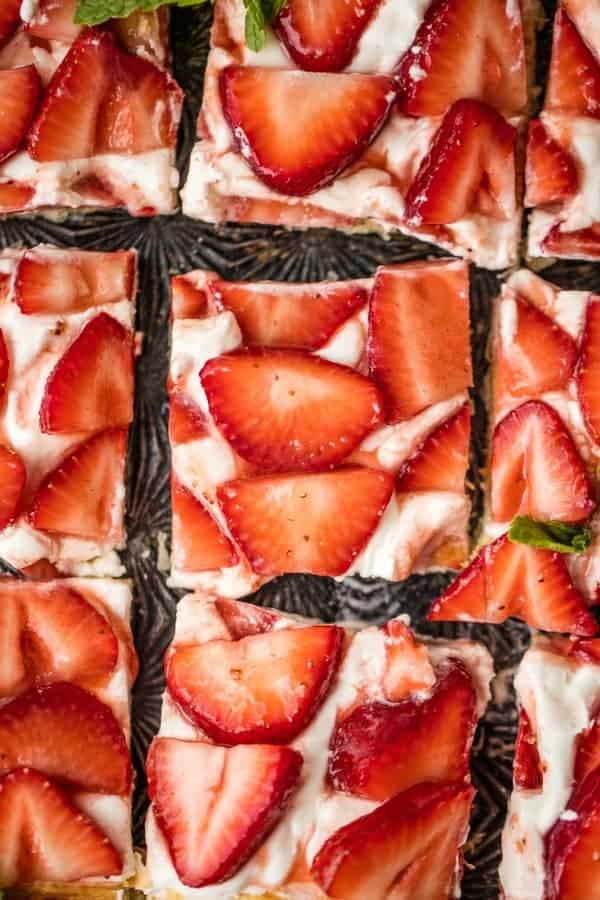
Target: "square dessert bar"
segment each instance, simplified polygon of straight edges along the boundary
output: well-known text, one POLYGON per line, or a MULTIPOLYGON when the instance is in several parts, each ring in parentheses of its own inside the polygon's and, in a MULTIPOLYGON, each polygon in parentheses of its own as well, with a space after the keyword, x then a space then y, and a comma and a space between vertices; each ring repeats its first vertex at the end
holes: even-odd
POLYGON ((58 571, 69 574, 121 575, 122 570, 115 552, 124 542, 124 476, 128 431, 133 413, 135 336, 136 254, 132 251, 101 253, 65 250, 42 246, 26 251, 6 250, 0 256, 0 556, 18 568, 28 569, 43 560, 51 563, 58 571))
POLYGON ((493 662, 484 646, 468 641, 419 643, 401 619, 359 631, 302 619, 244 603, 196 593, 185 597, 178 606, 175 637, 165 659, 167 681, 160 730, 149 751, 147 766, 151 806, 147 821, 147 864, 142 887, 154 897, 224 899, 272 891, 278 897, 353 900, 407 900, 416 896, 440 900, 457 896, 473 795, 469 773, 470 750, 476 725, 488 701, 493 662))
POLYGON ((483 537, 491 541, 435 605, 433 618, 501 622, 512 615, 523 617, 532 627, 589 636, 597 633, 597 624, 586 605, 596 601, 600 577, 600 529, 596 510, 600 447, 600 298, 585 291, 564 291, 523 269, 509 277, 497 302, 492 337, 491 445, 487 514, 483 537), (555 542, 569 545, 580 525, 590 525, 592 537, 591 545, 576 554, 557 552, 578 547, 550 547, 550 535, 536 548, 531 519, 544 523, 553 522, 555 542), (508 539, 506 531, 519 516, 510 534, 526 541, 518 544, 508 539))
POLYGON ((3 0, 0 21, 0 213, 66 207, 125 207, 133 216, 169 213, 175 211, 178 174, 174 162, 183 93, 169 73, 168 24, 165 12, 137 13, 99 28, 85 28, 73 22, 78 0, 3 0))
POLYGON ((198 588, 233 597, 243 596, 277 575, 296 571, 338 577, 349 574, 402 580, 414 571, 458 567, 467 554, 470 501, 464 486, 469 460, 471 362, 469 336, 469 289, 467 264, 456 260, 381 268, 372 280, 302 284, 225 282, 209 271, 193 272, 173 279, 173 324, 169 383, 173 513, 172 585, 198 588))
POLYGON ((18 889, 27 897, 42 895, 61 896, 67 885, 72 896, 102 896, 91 889, 118 890, 134 873, 131 827, 132 767, 130 757, 130 692, 137 673, 137 661, 130 630, 131 589, 127 582, 107 579, 69 579, 39 582, 4 577, 0 581, 0 630, 3 638, 0 671, 0 889, 18 889))
POLYGON ((598 167, 600 159, 600 31, 598 3, 594 0, 560 0, 554 24, 554 39, 548 85, 541 117, 530 124, 528 145, 526 205, 535 208, 531 216, 529 235, 529 255, 536 256, 593 259, 600 259, 600 192, 598 188, 598 167))
POLYGON ((514 786, 503 836, 503 857, 500 872, 504 900, 592 900, 598 893, 598 848, 600 843, 600 726, 598 715, 600 704, 600 641, 536 638, 520 665, 515 681, 520 712, 513 774, 514 786))
POLYGON ((526 34, 533 34, 532 2, 523 6, 510 0, 406 0, 322 3, 317 0, 290 0, 275 21, 262 51, 254 53, 244 45, 244 5, 242 0, 217 0, 196 145, 182 199, 185 214, 212 222, 259 222, 299 227, 369 228, 388 232, 395 229, 434 243, 489 268, 502 268, 516 262, 522 210, 517 194, 515 157, 521 120, 528 106, 526 34))

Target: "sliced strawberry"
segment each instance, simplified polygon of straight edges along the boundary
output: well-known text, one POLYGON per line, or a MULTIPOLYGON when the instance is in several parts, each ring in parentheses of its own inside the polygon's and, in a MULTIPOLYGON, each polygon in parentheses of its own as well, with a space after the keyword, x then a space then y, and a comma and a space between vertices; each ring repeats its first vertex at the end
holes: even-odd
POLYGON ((545 900, 598 900, 598 848, 600 844, 600 770, 596 770, 576 788, 568 803, 568 809, 575 814, 568 818, 559 818, 545 836, 545 855, 546 869, 545 900))
POLYGON ((217 743, 229 745, 267 742, 272 743, 289 743, 309 724, 326 695, 336 672, 343 644, 344 631, 334 626, 315 626, 304 628, 288 628, 245 637, 237 641, 212 641, 199 645, 177 645, 167 659, 166 669, 169 691, 191 719, 195 722, 217 743))
POLYGON ((540 401, 529 401, 514 409, 503 418, 494 430, 491 463, 491 500, 493 516, 498 522, 507 522, 518 515, 529 515, 541 521, 554 520, 576 522, 587 519, 595 507, 594 492, 583 461, 571 436, 559 415, 552 407, 540 401))
POLYGON ((21 22, 21 17, 20 13, 21 7, 21 0, 4 0, 0 5, 0 46, 4 44, 17 30, 21 22))
POLYGON ((21 642, 22 636, 25 626, 25 612, 22 605, 15 596, 8 595, 3 597, 0 603, 0 634, 2 634, 2 652, 0 656, 0 698, 14 696, 27 682, 28 673, 26 667, 21 642))
POLYGON ((202 409, 182 390, 172 389, 169 396, 169 434, 171 443, 176 444, 188 443, 199 439, 207 435, 208 431, 207 419, 202 409))
POLYGON ((320 470, 330 468, 342 462, 382 420, 382 405, 377 388, 368 379, 349 368, 301 351, 258 348, 227 353, 209 360, 203 368, 200 376, 212 416, 226 439, 240 456, 264 471, 320 470))
POLYGON ((221 94, 224 113, 240 152, 258 177, 273 190, 286 194, 302 196, 312 193, 330 183, 347 167, 356 161, 376 136, 387 118, 396 95, 396 85, 392 78, 378 75, 317 73, 254 67, 230 66, 221 72, 221 94))
POLYGON ((82 25, 77 25, 74 21, 77 4, 77 0, 38 0, 34 14, 27 24, 27 29, 30 34, 38 38, 70 44, 77 38, 82 29, 82 25))
POLYGON ((41 93, 41 81, 34 65, 10 69, 0 69, 0 161, 4 160, 16 152, 22 146, 36 112, 41 93))
POLYGON ((15 452, 0 444, 0 529, 3 529, 13 522, 18 512, 27 474, 25 466, 19 455, 15 452))
POLYGON ((536 790, 541 789, 543 782, 543 769, 537 745, 536 737, 533 731, 529 717, 525 709, 521 707, 519 711, 519 723, 514 753, 513 770, 513 778, 515 786, 522 790, 536 790))
POLYGON ((500 623, 512 616, 520 617, 532 627, 552 631, 571 633, 585 637, 595 635, 598 629, 595 619, 588 609, 584 598, 574 586, 563 556, 558 553, 511 542, 505 535, 482 549, 472 562, 458 577, 433 605, 428 617, 431 621, 476 621, 500 623))
POLYGON ((200 887, 221 882, 231 877, 240 869, 277 823, 297 783, 302 765, 302 755, 288 747, 258 746, 243 746, 227 749, 195 741, 156 738, 151 745, 147 761, 148 788, 156 820, 166 839, 177 874, 185 886, 200 887), (190 777, 182 781, 181 772, 188 772, 190 777))
POLYGON ((391 897, 407 900, 418 896, 419 900, 448 900, 454 895, 456 874, 460 848, 466 836, 474 790, 461 782, 445 784, 421 784, 391 799, 371 813, 358 819, 334 833, 324 844, 312 863, 312 874, 328 896, 337 900, 382 900, 391 897), (447 860, 439 860, 433 872, 428 873, 426 888, 412 893, 404 889, 412 880, 411 867, 425 855, 441 845, 445 848, 447 860))
POLYGON ((10 369, 10 361, 7 347, 3 332, 0 328, 0 400, 4 396, 8 380, 10 369))
POLYGON ((588 303, 585 327, 582 341, 580 358, 577 375, 577 385, 578 395, 587 428, 594 441, 600 442, 600 386, 598 382, 600 375, 600 298, 596 298, 588 303))
POLYGON ((82 312, 94 306, 103 306, 127 299, 132 299, 134 290, 136 258, 134 253, 130 251, 103 253, 76 251, 60 251, 49 247, 26 251, 19 262, 15 278, 14 297, 23 313, 59 315, 82 312))
POLYGON ((379 7, 382 0, 335 0, 325 3, 320 0, 289 0, 274 22, 274 29, 298 68, 311 71, 341 71, 349 65, 356 51, 359 40, 379 7))
POLYGON ((600 768, 600 719, 597 715, 586 730, 579 734, 577 738, 574 771, 574 780, 576 784, 580 783, 589 775, 600 768))
POLYGON ((133 419, 134 361, 134 347, 133 334, 112 316, 103 312, 87 323, 56 365, 47 380, 40 410, 40 429, 46 433, 65 433, 91 431, 128 425, 133 419))
POLYGON ((224 484, 218 488, 219 500, 231 531, 256 572, 265 575, 299 572, 336 576, 344 574, 369 540, 386 508, 393 490, 393 477, 382 471, 357 467, 348 467, 330 473, 269 476, 235 480, 224 484))
POLYGON ((588 47, 564 9, 559 6, 554 23, 554 37, 548 85, 545 104, 546 109, 578 116, 587 116, 600 117, 600 62, 588 47))
POLYGON ((21 568, 22 574, 34 581, 48 581, 63 577, 59 569, 46 558, 38 560, 30 565, 21 568))
POLYGON ((523 112, 527 104, 527 79, 523 30, 520 12, 510 15, 506 0, 433 0, 427 9, 413 42, 397 67, 400 83, 399 104, 402 112, 415 116, 442 116, 451 104, 464 97, 474 98, 488 103, 509 117, 523 112))
POLYGON ((230 567, 236 564, 239 558, 234 547, 202 502, 195 497, 190 491, 174 479, 172 485, 173 551, 173 561, 175 568, 184 571, 205 571, 230 567))
POLYGON ((553 255, 570 258, 600 258, 600 224, 595 224, 587 228, 574 231, 562 231, 562 222, 552 227, 541 243, 546 255, 553 255))
POLYGON ((10 181, 0 182, 0 211, 5 213, 19 211, 25 209, 32 199, 35 193, 34 188, 26 184, 10 181))
POLYGON ((448 111, 433 139, 429 153, 424 158, 405 198, 405 217, 408 224, 413 226, 450 224, 476 212, 500 220, 510 219, 516 211, 516 188, 515 155, 516 131, 500 114, 490 107, 475 100, 458 100, 448 111))
POLYGON ((386 657, 386 664, 383 679, 383 686, 386 699, 391 702, 403 700, 406 696, 417 691, 429 690, 435 684, 436 676, 430 661, 426 646, 418 642, 410 629, 399 618, 388 622, 384 627, 384 634, 386 657))
POLYGON ((232 600, 227 598, 217 597, 215 601, 215 605, 233 640, 237 641, 245 637, 266 633, 272 630, 278 619, 275 612, 244 602, 232 600))
POLYGON ((527 149, 526 180, 526 205, 531 207, 546 204, 559 202, 570 198, 576 194, 578 187, 578 176, 575 162, 571 154, 552 138, 540 120, 534 120, 529 125, 527 149))
POLYGON ((129 790, 131 779, 129 751, 121 728, 110 708, 84 689, 68 682, 56 682, 47 686, 32 688, 0 708, 0 775, 20 766, 36 768, 45 774, 70 786, 97 793, 122 794, 129 790))
POLYGON ((468 268, 462 264, 433 264, 384 268, 377 271, 370 306, 368 353, 370 374, 381 389, 385 400, 387 421, 396 421, 409 418, 426 408, 465 390, 472 384, 472 375, 469 330, 469 301, 468 268))
POLYGON ((92 877, 105 877, 121 875, 123 862, 119 853, 106 836, 56 785, 46 779, 44 775, 29 768, 19 768, 0 779, 0 884, 4 887, 29 885, 35 882, 65 884, 92 877))
POLYGON ((120 508, 127 443, 127 431, 117 429, 111 429, 100 433, 77 447, 54 471, 49 474, 36 493, 29 514, 29 520, 33 527, 49 532, 98 541, 107 540, 113 535, 115 540, 119 539, 120 528, 114 524, 115 511, 120 508))
POLYGON ((366 305, 369 296, 366 288, 352 283, 331 283, 325 282, 312 284, 256 283, 214 281, 210 283, 209 290, 219 307, 233 312, 240 327, 246 344, 268 347, 292 348, 313 351, 327 343, 341 325, 351 316, 366 305))
POLYGON ((206 314, 207 308, 207 296, 205 290, 197 287, 184 275, 172 277, 171 283, 172 305, 172 313, 173 319, 199 318, 206 314))
POLYGON ((471 410, 469 403, 465 403, 455 414, 434 429, 419 446, 414 453, 403 465, 396 482, 396 488, 398 492, 419 491, 451 491, 463 494, 465 487, 465 480, 469 462, 471 410))

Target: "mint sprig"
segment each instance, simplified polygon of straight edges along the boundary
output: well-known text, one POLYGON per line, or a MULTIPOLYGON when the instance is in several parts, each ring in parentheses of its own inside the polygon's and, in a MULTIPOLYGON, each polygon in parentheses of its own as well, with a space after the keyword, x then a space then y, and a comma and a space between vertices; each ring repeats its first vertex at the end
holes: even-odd
POLYGON ((514 519, 508 533, 508 537, 512 542, 524 544, 565 554, 575 554, 585 552, 592 542, 592 533, 590 528, 584 525, 570 525, 559 521, 540 522, 528 516, 519 516, 514 519))

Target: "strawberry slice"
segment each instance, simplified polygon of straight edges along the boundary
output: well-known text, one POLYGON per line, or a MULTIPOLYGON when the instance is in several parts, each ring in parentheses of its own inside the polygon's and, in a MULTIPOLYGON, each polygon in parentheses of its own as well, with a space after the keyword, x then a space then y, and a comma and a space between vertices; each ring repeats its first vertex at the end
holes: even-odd
POLYGON ((202 502, 174 478, 172 485, 173 563, 175 568, 185 571, 205 571, 225 568, 235 565, 239 559, 236 550, 202 502))
POLYGON ((600 768, 600 718, 596 716, 588 728, 577 736, 574 772, 574 781, 579 784, 592 773, 600 768))
POLYGON ((72 44, 82 30, 82 26, 75 24, 74 20, 77 6, 77 0, 38 0, 33 16, 29 21, 26 27, 30 35, 45 40, 52 40, 68 44, 72 44))
POLYGON ((300 196, 310 194, 330 183, 346 168, 356 161, 375 137, 387 119, 396 95, 396 84, 392 78, 380 75, 317 73, 231 65, 221 73, 221 93, 223 110, 239 151, 261 181, 277 192, 300 196))
POLYGON ((516 788, 523 790, 540 790, 543 785, 543 769, 537 745, 537 741, 528 714, 522 706, 519 711, 519 722, 514 754, 513 769, 513 779, 516 788))
POLYGON ((451 491, 463 494, 465 487, 465 479, 469 461, 471 414, 470 403, 465 403, 455 414, 434 429, 419 446, 415 452, 403 465, 399 473, 396 484, 396 490, 400 492, 417 491, 451 491))
POLYGON ((383 680, 383 688, 386 699, 391 702, 403 700, 407 695, 419 691, 427 691, 436 683, 436 676, 430 661, 426 646, 417 641, 411 630, 398 618, 386 623, 383 629, 384 633, 386 665, 383 680))
POLYGON ((215 742, 226 745, 268 742, 282 744, 289 743, 309 724, 328 692, 335 674, 340 657, 344 638, 343 630, 334 626, 315 626, 303 628, 288 628, 244 637, 236 641, 215 640, 199 645, 178 645, 171 652, 166 661, 167 683, 171 694, 191 719, 199 725, 215 742))
POLYGON ((384 395, 387 421, 397 421, 409 418, 428 407, 465 390, 472 384, 472 375, 469 330, 469 301, 468 268, 462 264, 432 264, 379 268, 375 279, 370 306, 368 353, 370 373, 384 395))
POLYGON ((215 600, 215 606, 228 630, 232 639, 236 641, 252 635, 263 634, 272 630, 278 620, 277 614, 269 610, 247 603, 217 596, 215 600))
POLYGON ((327 895, 335 900, 386 900, 390 897, 406 900, 417 897, 421 900, 449 900, 454 894, 457 864, 461 846, 466 836, 474 790, 460 782, 441 784, 422 784, 394 797, 378 808, 337 831, 325 843, 313 861, 312 874, 327 895), (444 852, 433 870, 428 872, 425 887, 414 892, 412 867, 420 861, 425 854, 434 853, 436 848, 443 848, 444 852))
POLYGON ((0 46, 2 46, 17 30, 21 22, 21 17, 20 13, 21 7, 21 0, 4 0, 0 5, 0 46))
POLYGON ((450 224, 475 213, 501 220, 512 219, 516 210, 516 183, 515 160, 516 131, 502 116, 489 106, 475 100, 464 99, 458 101, 449 109, 433 139, 429 153, 425 156, 405 197, 405 220, 411 226, 450 224))
POLYGON ((598 847, 600 843, 600 771, 596 770, 576 788, 568 803, 568 809, 575 814, 568 819, 559 818, 545 837, 545 851, 546 871, 545 900, 594 900, 598 895, 597 887, 598 847))
POLYGON ((120 510, 127 441, 127 430, 111 429, 100 433, 79 446, 52 472, 47 476, 35 495, 28 516, 32 526, 43 531, 98 541, 120 538, 120 526, 115 526, 115 510, 120 510))
POLYGON ((300 754, 288 747, 258 746, 242 746, 227 749, 195 741, 155 738, 150 748, 147 761, 148 788, 156 820, 167 841, 174 866, 181 881, 188 887, 200 887, 221 882, 233 876, 246 862, 279 820, 299 778, 303 760, 300 754), (189 772, 193 777, 183 782, 181 772, 189 772))
POLYGON ((186 275, 180 275, 172 278, 171 283, 172 305, 172 315, 173 319, 201 318, 207 313, 207 298, 206 291, 202 288, 195 287, 186 275))
POLYGON ((324 4, 321 0, 289 0, 274 22, 275 32, 298 67, 304 70, 333 72, 345 69, 350 63, 356 51, 359 40, 381 4, 381 0, 333 0, 324 4))
POLYGON ((27 476, 25 465, 18 454, 12 450, 0 444, 0 530, 5 528, 14 521, 17 515, 27 476))
POLYGON ((505 534, 483 549, 433 605, 428 617, 429 621, 478 621, 498 624, 513 616, 520 618, 534 628, 574 634, 586 637, 597 634, 598 626, 583 597, 574 586, 563 556, 558 553, 510 542, 505 534))
POLYGON ((91 792, 111 794, 126 794, 131 786, 131 768, 128 748, 121 728, 110 708, 84 689, 68 682, 56 682, 46 686, 32 688, 0 708, 0 775, 21 766, 32 767, 70 786, 91 792))
POLYGON ((36 112, 41 93, 41 81, 34 65, 11 69, 0 69, 0 161, 5 160, 19 149, 25 139, 36 112))
POLYGON ((332 739, 329 761, 329 777, 336 790, 381 802, 422 782, 457 781, 467 777, 469 770, 469 755, 476 724, 476 698, 471 677, 460 661, 452 659, 438 669, 438 680, 427 699, 417 695, 395 703, 372 702, 359 706, 339 723, 332 739))
POLYGON ((13 596, 8 595, 2 598, 0 605, 0 632, 2 636, 2 654, 0 654, 0 698, 13 696, 26 685, 28 674, 21 642, 25 624, 25 612, 21 603, 13 596))
POLYGON ((235 480, 218 487, 218 498, 233 536, 249 560, 255 572, 265 575, 299 572, 336 576, 344 574, 368 542, 384 512, 393 491, 393 479, 388 473, 360 467, 347 467, 330 473, 269 476, 235 480))
POLYGON ((494 429, 491 464, 491 500, 493 517, 500 522, 507 522, 519 515, 529 515, 541 521, 555 520, 573 522, 581 521, 589 517, 595 507, 594 492, 583 461, 569 432, 559 415, 552 407, 541 401, 528 401, 507 414, 494 429))
POLYGON ((209 284, 209 289, 218 307, 233 312, 242 332, 245 344, 272 347, 301 349, 309 351, 317 350, 329 341, 340 326, 351 316, 366 305, 369 295, 365 288, 353 283, 319 283, 311 284, 253 283, 216 281, 209 284))
POLYGON ((4 398, 10 370, 10 361, 7 347, 3 332, 0 328, 0 399, 4 398))
POLYGON ((102 312, 86 324, 56 365, 48 378, 40 409, 40 429, 46 433, 65 433, 91 431, 128 425, 133 419, 134 361, 134 345, 132 333, 108 313, 102 312))
POLYGON ((349 368, 301 351, 257 348, 223 354, 208 361, 203 368, 200 377, 213 419, 226 439, 240 456, 264 471, 317 470, 331 468, 342 462, 382 420, 382 406, 377 388, 368 379, 349 368))
POLYGON ((400 82, 399 105, 404 114, 416 116, 442 116, 451 104, 464 97, 474 98, 488 103, 508 116, 521 114, 527 106, 527 81, 524 40, 520 13, 510 15, 505 0, 434 0, 428 7, 412 44, 399 63, 398 72, 400 82))
POLYGON ((14 293, 15 300, 23 313, 59 315, 83 312, 94 306, 103 306, 134 297, 136 256, 132 251, 117 251, 109 253, 86 252, 70 250, 66 252, 49 248, 37 248, 26 251, 19 262, 15 276, 14 293))
POLYGON ((35 190, 28 185, 10 181, 4 181, 0 183, 0 211, 5 213, 19 211, 26 208, 34 196, 35 190))
POLYGON ((208 434, 208 425, 206 416, 200 407, 182 390, 171 388, 169 395, 169 437, 172 444, 179 444, 188 443, 200 439, 208 434))
POLYGON ((526 205, 531 207, 546 204, 559 202, 574 197, 578 188, 578 177, 576 165, 572 155, 551 137, 541 120, 534 120, 529 124, 527 150, 526 177, 526 205))
POLYGON ((595 298, 589 303, 587 308, 585 328, 582 340, 580 359, 577 374, 577 385, 578 395, 587 428, 594 441, 600 442, 600 388, 597 381, 600 376, 600 298, 595 298))
POLYGON ((562 231, 562 222, 552 227, 541 243, 546 255, 553 255, 570 258, 600 258, 600 224, 595 224, 587 228, 573 231, 562 231))
POLYGON ((600 117, 600 63, 588 46, 563 8, 559 7, 554 24, 554 36, 548 85, 545 104, 546 109, 581 116, 600 117))
POLYGON ((105 834, 55 785, 46 779, 44 775, 29 768, 19 768, 0 779, 0 883, 3 887, 20 886, 41 882, 63 884, 79 881, 84 878, 117 876, 121 874, 123 867, 121 856, 105 834))

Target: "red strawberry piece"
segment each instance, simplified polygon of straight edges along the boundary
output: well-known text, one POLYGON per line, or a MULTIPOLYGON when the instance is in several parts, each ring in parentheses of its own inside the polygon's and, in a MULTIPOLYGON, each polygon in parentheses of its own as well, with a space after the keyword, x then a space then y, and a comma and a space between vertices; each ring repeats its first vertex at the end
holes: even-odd
POLYGON ((236 641, 215 640, 199 645, 177 645, 168 657, 166 665, 167 681, 170 693, 192 720, 199 725, 215 742, 226 745, 268 742, 282 744, 291 742, 310 722, 327 694, 338 666, 344 638, 343 630, 334 626, 316 626, 303 628, 288 628, 244 637, 236 641))
POLYGON ((576 194, 578 187, 578 177, 576 165, 572 155, 553 139, 541 121, 536 119, 529 124, 527 151, 526 178, 526 206, 535 206, 559 202, 570 198, 576 194))
POLYGON ((0 444, 0 529, 4 529, 13 522, 18 512, 21 499, 27 475, 24 463, 16 452, 0 444))
POLYGON ((554 25, 554 38, 545 108, 577 116, 587 116, 600 117, 600 62, 591 51, 564 9, 558 8, 554 25))
POLYGON ((550 900, 596 900, 598 893, 597 887, 598 849, 600 842, 600 770, 596 770, 576 788, 567 806, 575 815, 567 819, 559 818, 545 837, 546 881, 544 899, 550 900))
POLYGON ((317 283, 309 285, 304 284, 260 283, 255 284, 215 281, 209 285, 209 289, 218 307, 233 312, 240 327, 246 344, 268 347, 291 348, 314 351, 326 344, 342 324, 351 316, 366 305, 368 294, 366 289, 354 283, 317 283))
POLYGON ((66 794, 39 772, 28 768, 19 768, 0 779, 0 884, 7 887, 41 882, 63 884, 79 881, 84 878, 117 876, 122 872, 123 862, 118 851, 92 820, 73 804, 66 794))
POLYGON ((173 319, 199 318, 205 315, 207 310, 207 298, 205 290, 197 287, 184 275, 172 277, 171 284, 172 306, 172 315, 173 319))
POLYGON ((177 874, 185 886, 199 887, 222 882, 236 873, 264 840, 280 818, 297 783, 302 765, 302 755, 288 747, 258 746, 242 746, 227 749, 195 741, 156 738, 151 745, 147 761, 148 788, 156 820, 166 839, 177 874), (181 772, 189 772, 192 777, 183 782, 181 772))
POLYGON ((0 46, 6 42, 17 30, 21 22, 20 9, 21 11, 21 0, 4 0, 0 6, 0 46))
POLYGON ((540 401, 529 401, 516 408, 503 418, 494 430, 491 463, 491 499, 493 516, 497 521, 507 522, 518 515, 529 515, 541 521, 554 520, 576 522, 587 519, 595 507, 594 492, 582 459, 568 430, 555 409, 540 401))
POLYGON ((277 621, 277 615, 269 610, 244 602, 237 601, 226 598, 216 597, 215 605, 230 634, 231 638, 236 641, 244 637, 261 634, 271 631, 277 621))
POLYGON ((375 137, 387 119, 396 95, 396 84, 392 78, 380 75, 316 73, 255 67, 230 66, 221 73, 221 91, 223 110, 239 151, 259 178, 272 189, 281 193, 300 196, 308 195, 330 183, 345 169, 357 160, 375 137))
POLYGON ((200 376, 213 418, 224 436, 238 454, 264 471, 316 470, 331 468, 343 461, 382 420, 382 406, 377 388, 368 379, 349 368, 301 351, 257 348, 224 354, 207 361, 200 376))
POLYGON ((400 619, 390 621, 384 626, 386 665, 383 680, 383 686, 386 699, 392 702, 402 700, 409 694, 418 691, 428 690, 435 684, 436 676, 430 662, 426 646, 418 642, 410 629, 400 619))
POLYGON ((172 485, 173 549, 173 561, 175 568, 185 571, 205 571, 224 568, 235 565, 239 558, 234 547, 205 506, 186 488, 174 479, 172 485))
POLYGON ((596 443, 600 441, 600 387, 597 382, 600 375, 600 298, 595 298, 588 304, 585 327, 582 341, 580 358, 577 375, 577 383, 578 395, 585 421, 590 434, 596 443))
POLYGON ((337 900, 382 900, 391 897, 407 900, 418 896, 420 900, 448 900, 454 895, 456 871, 460 848, 466 836, 474 790, 461 782, 442 784, 421 784, 392 798, 371 813, 360 818, 334 833, 322 847, 312 864, 312 874, 328 896, 337 900), (445 850, 434 870, 428 873, 426 890, 407 891, 408 885, 413 888, 412 867, 437 846, 445 850))
POLYGON ((36 112, 41 93, 41 84, 39 76, 34 66, 30 65, 18 68, 0 70, 0 161, 4 160, 15 153, 21 146, 27 134, 36 112))
POLYGON ((574 771, 574 780, 576 784, 580 784, 589 775, 600 768, 600 719, 596 716, 588 728, 577 737, 574 771))
POLYGON ((120 429, 110 429, 96 435, 77 447, 49 474, 36 493, 28 517, 33 527, 44 531, 92 540, 103 541, 113 537, 116 542, 120 536, 120 527, 115 524, 115 509, 119 508, 123 479, 127 442, 127 431, 120 429))
POLYGON ((77 5, 77 0, 38 0, 37 7, 26 27, 30 35, 46 40, 52 40, 70 44, 77 38, 82 29, 82 25, 77 25, 74 21, 77 5))
POLYGON ((107 153, 135 154, 175 145, 183 93, 169 75, 146 60, 120 50, 112 33, 106 30, 85 29, 75 41, 51 80, 29 135, 28 147, 31 157, 40 162, 88 158, 96 154, 107 153))
POLYGON ((469 754, 476 723, 476 698, 471 678, 461 662, 454 659, 441 666, 437 673, 438 679, 429 697, 412 696, 396 703, 370 702, 359 706, 339 723, 332 739, 329 762, 329 777, 336 790, 381 802, 422 782, 438 782, 458 780, 467 777, 469 770, 469 754))
POLYGON ((32 565, 21 567, 22 574, 34 581, 48 581, 63 577, 59 569, 46 558, 35 561, 32 565))
POLYGON ((514 753, 513 770, 513 779, 516 788, 523 790, 537 790, 542 788, 543 782, 543 769, 537 745, 537 739, 532 727, 530 719, 525 709, 521 707, 519 711, 519 723, 514 753))
POLYGON ((66 252, 49 248, 37 248, 26 251, 19 262, 15 278, 14 292, 15 300, 23 313, 59 315, 82 312, 93 306, 101 306, 132 298, 134 293, 136 256, 130 251, 106 253, 86 252, 70 250, 66 252))
POLYGON ((2 654, 0 654, 0 698, 14 696, 26 683, 28 674, 26 668, 21 642, 25 624, 25 613, 22 605, 15 596, 2 597, 0 604, 0 632, 2 636, 2 654))
POLYGON ((465 479, 469 461, 471 411, 469 403, 465 403, 459 410, 432 431, 419 446, 415 452, 403 465, 397 478, 396 489, 401 492, 416 491, 451 491, 463 494, 465 487, 465 479))
POLYGON ((299 572, 335 576, 343 575, 365 546, 375 530, 392 494, 394 480, 388 473, 360 467, 348 467, 330 473, 268 476, 235 480, 221 485, 218 490, 218 498, 233 536, 249 560, 255 572, 265 575, 299 572))
POLYGON ((379 269, 375 279, 370 306, 368 353, 370 374, 380 388, 384 397, 388 422, 410 418, 427 407, 466 390, 472 383, 472 375, 469 330, 469 302, 468 269, 464 264, 433 264, 379 269))
POLYGON ((191 442, 206 436, 208 432, 206 417, 202 410, 184 391, 175 388, 170 391, 169 400, 169 433, 171 444, 181 444, 191 442))
POLYGON ((58 362, 48 378, 40 410, 40 429, 46 433, 65 433, 96 430, 127 425, 133 420, 134 350, 132 333, 113 317, 103 312, 88 322, 58 362))
POLYGON ((587 228, 574 231, 562 231, 562 222, 552 227, 541 243, 546 255, 553 255, 571 258, 600 258, 600 224, 595 224, 587 228))
POLYGON ((510 219, 516 211, 516 189, 515 156, 516 130, 494 109, 475 100, 464 99, 458 101, 449 109, 433 139, 429 153, 424 158, 405 198, 405 217, 408 224, 414 226, 450 224, 475 213, 502 220, 510 219))
POLYGON ((28 185, 10 181, 0 182, 0 211, 7 213, 21 210, 27 207, 33 197, 35 192, 33 188, 28 185))
POLYGON ((111 794, 124 794, 130 789, 131 777, 129 751, 121 728, 110 708, 84 689, 68 682, 56 682, 46 686, 32 688, 0 708, 0 775, 22 766, 33 767, 50 777, 73 787, 92 792, 111 794))
POLYGON ((10 371, 10 361, 5 339, 2 331, 0 328, 0 399, 4 396, 10 371))
POLYGON ((359 40, 379 7, 381 0, 334 0, 325 4, 319 0, 289 0, 275 20, 274 29, 298 68, 311 71, 341 71, 349 65, 356 51, 359 40))
POLYGON ((520 12, 510 16, 505 0, 486 2, 479 0, 434 0, 429 6, 412 44, 398 66, 400 84, 399 105, 404 113, 415 116, 442 116, 451 104, 464 97, 482 100, 509 116, 523 112, 527 104, 527 80, 524 39, 520 12))
POLYGON ((433 605, 428 617, 431 621, 475 621, 501 623, 511 616, 520 617, 532 627, 552 631, 571 633, 585 637, 595 635, 598 629, 595 619, 588 609, 584 598, 574 586, 562 554, 510 542, 505 534, 482 549, 472 562, 458 577, 433 605))

